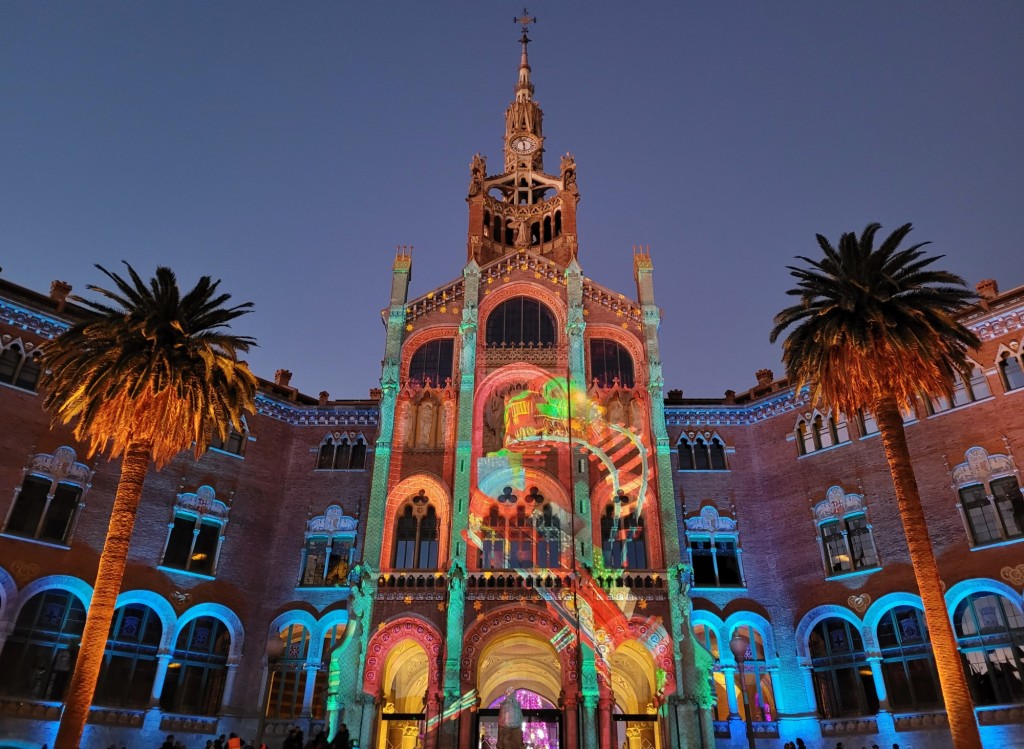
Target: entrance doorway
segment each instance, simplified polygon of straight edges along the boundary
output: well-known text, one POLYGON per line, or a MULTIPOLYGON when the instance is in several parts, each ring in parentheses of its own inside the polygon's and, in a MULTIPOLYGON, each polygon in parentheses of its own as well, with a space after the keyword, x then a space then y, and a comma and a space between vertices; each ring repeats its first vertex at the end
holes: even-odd
MULTIPOLYGON (((514 693, 521 706, 524 718, 522 735, 525 749, 562 749, 565 745, 562 735, 562 712, 541 696, 527 689, 517 689, 514 693)), ((478 738, 478 743, 475 749, 495 749, 497 745, 498 717, 500 706, 506 699, 503 694, 487 708, 479 710, 475 734, 478 738)))

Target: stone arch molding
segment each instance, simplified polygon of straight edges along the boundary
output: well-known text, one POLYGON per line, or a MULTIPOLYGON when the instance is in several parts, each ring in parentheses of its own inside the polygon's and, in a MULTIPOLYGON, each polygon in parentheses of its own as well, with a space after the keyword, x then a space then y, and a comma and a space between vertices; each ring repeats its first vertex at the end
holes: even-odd
POLYGON ((231 640, 228 656, 229 663, 236 663, 242 654, 244 641, 244 631, 242 623, 238 616, 230 609, 218 603, 206 602, 195 605, 182 614, 177 623, 172 640, 172 645, 177 642, 178 637, 186 624, 195 619, 204 616, 211 616, 219 620, 227 627, 231 640))
MULTIPOLYGON (((309 634, 310 641, 307 653, 307 661, 319 663, 330 655, 323 652, 323 641, 330 629, 339 625, 346 626, 346 631, 341 640, 349 636, 348 619, 348 613, 346 609, 342 609, 329 612, 319 619, 306 610, 293 609, 279 614, 271 623, 268 628, 267 637, 268 642, 279 635, 289 625, 298 624, 305 628, 309 634)), ((339 647, 343 643, 337 642, 335 648, 339 647)))
POLYGON ((1019 610, 1024 609, 1024 600, 1021 593, 1003 582, 987 578, 976 578, 959 582, 949 588, 944 595, 948 612, 951 618, 960 603, 971 594, 978 593, 989 593, 1003 596, 1013 603, 1019 610))
POLYGON ((167 652, 174 647, 177 627, 177 616, 173 608, 166 598, 154 592, 145 590, 133 590, 121 593, 116 600, 115 609, 131 604, 137 604, 146 606, 155 612, 160 619, 162 628, 159 648, 160 652, 167 652))
MULTIPOLYGON (((795 638, 798 657, 809 662, 810 658, 809 639, 811 632, 816 625, 825 619, 832 617, 841 618, 852 624, 863 638, 865 631, 863 621, 848 609, 842 606, 831 604, 827 604, 812 609, 806 613, 797 626, 795 638)), ((870 646, 873 646, 874 638, 870 637, 870 646)), ((869 647, 867 639, 864 646, 869 647)))
POLYGON ((429 659, 433 659, 435 666, 431 667, 428 659, 428 684, 432 691, 440 687, 440 677, 439 670, 436 666, 440 658, 442 639, 440 634, 430 622, 416 615, 406 615, 384 623, 373 635, 368 643, 363 685, 364 693, 375 695, 379 694, 384 669, 388 655, 396 645, 406 640, 411 640, 421 646, 429 659))
POLYGON ((767 619, 759 614, 748 611, 737 611, 725 619, 722 632, 726 637, 724 650, 720 641, 720 652, 723 661, 734 661, 731 650, 728 645, 734 631, 740 626, 751 626, 761 634, 765 653, 765 661, 770 664, 778 662, 778 655, 772 625, 767 619))
MULTIPOLYGON (((508 605, 499 608, 473 623, 464 636, 460 675, 464 691, 474 688, 481 653, 490 642, 503 634, 513 632, 528 632, 551 638, 561 632, 563 626, 558 618, 543 610, 512 605, 508 605)), ((559 651, 561 670, 573 692, 576 688, 578 659, 576 644, 571 644, 559 651)))
POLYGON ((0 630, 2 630, 4 625, 13 612, 18 595, 17 585, 13 577, 2 567, 0 567, 0 630))
POLYGON ((93 591, 92 587, 84 581, 76 577, 65 575, 53 575, 34 580, 25 586, 18 595, 17 612, 13 618, 16 620, 26 602, 39 593, 54 589, 63 590, 71 593, 79 599, 85 609, 89 608, 93 591))
POLYGON ((484 338, 486 333, 487 320, 491 312, 501 303, 513 298, 523 296, 535 298, 547 307, 555 317, 555 323, 556 345, 564 344, 566 339, 567 313, 565 300, 559 295, 554 294, 542 285, 528 282, 510 283, 489 294, 485 293, 479 305, 479 330, 484 331, 484 338))

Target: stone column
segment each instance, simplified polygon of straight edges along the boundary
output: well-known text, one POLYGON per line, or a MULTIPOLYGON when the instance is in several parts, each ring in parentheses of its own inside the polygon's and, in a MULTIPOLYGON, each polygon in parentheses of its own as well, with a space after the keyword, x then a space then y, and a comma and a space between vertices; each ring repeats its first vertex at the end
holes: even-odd
POLYGON ((597 695, 584 694, 583 699, 583 713, 582 717, 583 725, 583 749, 598 749, 596 717, 597 695))
POLYGON ((724 677, 725 687, 729 711, 728 718, 732 719, 740 717, 738 709, 738 698, 736 692, 737 679, 736 681, 737 671, 736 666, 727 665, 723 665, 721 669, 724 677))
POLYGON ((423 749, 437 749, 441 723, 441 716, 443 701, 441 691, 429 691, 425 703, 425 733, 423 749))
POLYGON ((566 695, 563 702, 563 715, 565 723, 565 731, 566 749, 580 749, 578 740, 579 736, 578 723, 578 702, 575 694, 570 695, 566 695))
POLYGON ((801 659, 799 666, 803 675, 807 702, 807 712, 813 712, 817 710, 817 701, 813 677, 813 671, 809 662, 805 662, 801 659))
POLYGON ((611 694, 601 695, 598 701, 599 729, 599 745, 600 749, 615 749, 612 745, 612 716, 613 700, 611 694))
POLYGON ((172 654, 166 652, 162 652, 157 654, 157 666, 150 697, 149 704, 150 708, 158 707, 160 699, 166 679, 168 667, 172 659, 172 654))
POLYGON ((319 660, 315 662, 307 662, 303 666, 306 676, 301 715, 307 717, 311 717, 312 713, 312 703, 314 694, 316 679, 320 666, 319 660))
POLYGON ((890 708, 884 679, 881 666, 882 659, 880 655, 869 655, 867 659, 870 666, 879 702, 879 712, 889 712, 890 708))
POLYGON ((238 666, 237 657, 228 662, 226 666, 226 672, 221 702, 221 712, 224 713, 228 712, 230 707, 233 706, 234 688, 235 679, 237 674, 238 666))

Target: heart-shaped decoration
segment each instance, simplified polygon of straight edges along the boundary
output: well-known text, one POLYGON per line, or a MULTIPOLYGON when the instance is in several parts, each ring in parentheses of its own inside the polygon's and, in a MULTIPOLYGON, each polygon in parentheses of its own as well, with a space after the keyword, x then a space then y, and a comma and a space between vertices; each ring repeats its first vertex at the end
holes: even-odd
POLYGON ((869 606, 872 600, 871 596, 866 593, 853 595, 848 598, 848 604, 859 613, 863 613, 869 606))

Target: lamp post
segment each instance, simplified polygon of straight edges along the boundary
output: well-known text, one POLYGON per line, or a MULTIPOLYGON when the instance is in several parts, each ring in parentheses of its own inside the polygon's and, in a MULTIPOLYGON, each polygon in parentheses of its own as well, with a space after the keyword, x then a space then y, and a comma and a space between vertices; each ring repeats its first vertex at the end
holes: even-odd
POLYGON ((738 633, 733 636, 730 642, 730 647, 738 666, 743 702, 745 711, 746 735, 749 749, 755 749, 755 740, 752 722, 751 708, 745 682, 744 665, 751 640, 746 636, 738 633))
POLYGON ((266 720, 269 701, 271 697, 270 690, 273 686, 274 680, 271 675, 277 671, 279 661, 284 651, 284 643, 281 638, 272 636, 268 639, 265 650, 267 658, 268 672, 264 688, 263 698, 259 706, 259 718, 256 743, 257 749, 262 746, 266 724, 266 720))

